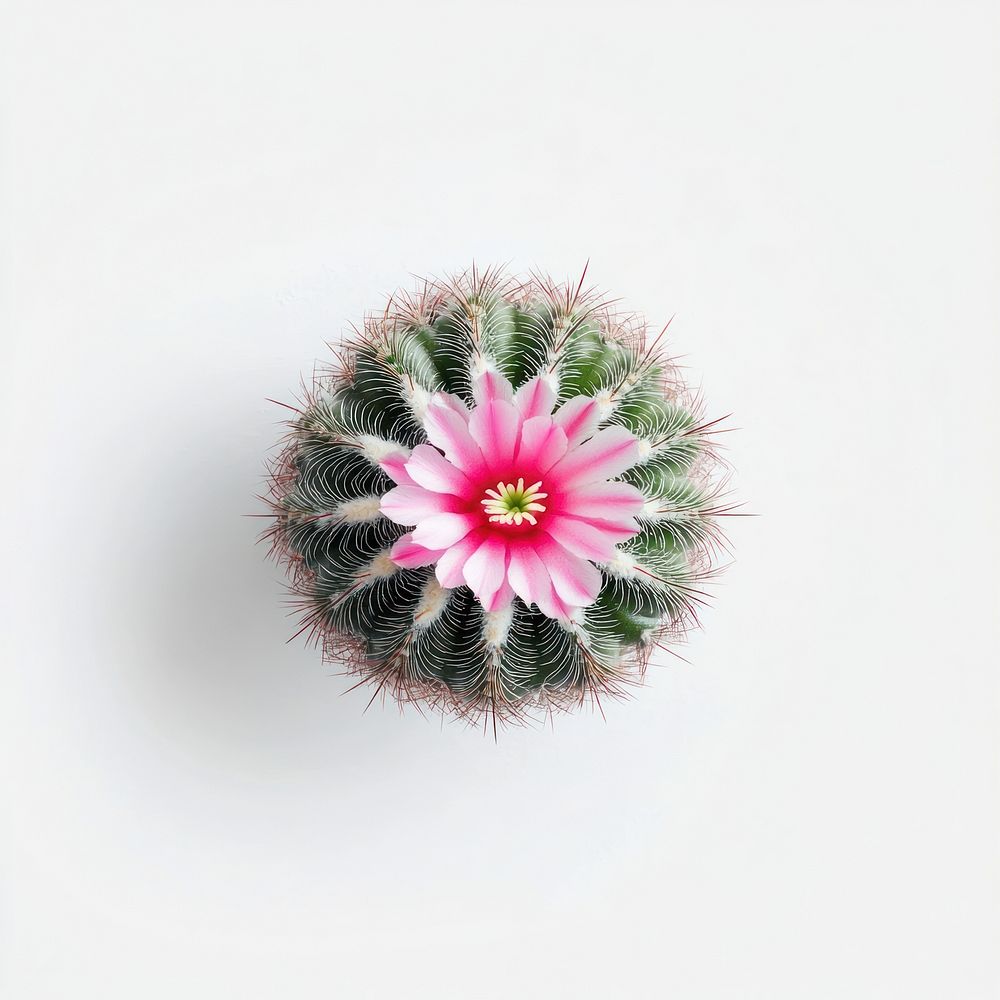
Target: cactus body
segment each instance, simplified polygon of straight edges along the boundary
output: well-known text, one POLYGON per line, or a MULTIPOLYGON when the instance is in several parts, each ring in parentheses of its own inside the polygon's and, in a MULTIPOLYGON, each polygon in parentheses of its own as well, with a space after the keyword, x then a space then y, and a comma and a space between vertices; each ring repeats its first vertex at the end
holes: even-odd
POLYGON ((623 693, 641 677, 652 648, 681 637, 697 620, 701 580, 709 575, 720 538, 719 466, 698 406, 638 317, 617 315, 595 292, 534 277, 524 281, 476 269, 451 281, 427 283, 417 295, 396 295, 338 355, 335 368, 314 378, 271 476, 274 552, 288 564, 305 632, 323 644, 325 655, 401 701, 423 702, 475 719, 507 720, 623 693), (453 423, 457 433, 497 434, 475 454, 492 471, 503 448, 512 456, 499 482, 485 493, 447 433, 453 423), (561 458, 535 484, 516 479, 517 461, 528 453, 531 433, 557 435, 561 458), (628 456, 592 483, 591 464, 603 459, 602 442, 628 456), (518 560, 517 545, 534 540, 541 555, 518 560), (450 519, 466 519, 456 530, 472 532, 453 542, 450 519), (508 415, 510 427, 496 426, 495 415, 508 415), (431 522, 438 509, 459 512, 431 522), (559 577, 562 556, 572 571, 559 577))

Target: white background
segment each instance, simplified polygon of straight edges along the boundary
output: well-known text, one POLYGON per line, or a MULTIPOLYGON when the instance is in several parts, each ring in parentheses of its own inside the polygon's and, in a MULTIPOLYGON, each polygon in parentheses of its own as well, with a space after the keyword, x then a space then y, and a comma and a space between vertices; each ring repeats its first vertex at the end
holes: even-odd
POLYGON ((3 148, 2 837, 0 844, 0 992, 6 998, 811 998, 978 999, 998 996, 997 427, 998 22, 986 2, 566 4, 35 2, 6 8, 3 148), (676 312, 671 341, 715 415, 735 412, 727 442, 740 494, 760 517, 730 524, 737 557, 686 656, 657 666, 635 701, 500 739, 373 705, 290 635, 280 574, 254 543, 264 462, 283 416, 265 397, 289 398, 330 341, 410 275, 458 270, 473 259, 575 276, 589 257, 593 279, 660 324, 676 312))

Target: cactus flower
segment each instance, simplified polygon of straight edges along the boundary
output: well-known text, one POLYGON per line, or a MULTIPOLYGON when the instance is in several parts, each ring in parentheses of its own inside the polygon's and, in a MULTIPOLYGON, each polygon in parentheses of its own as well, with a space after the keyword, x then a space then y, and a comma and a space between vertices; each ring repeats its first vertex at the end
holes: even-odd
POLYGON ((594 604, 604 581, 595 564, 613 561, 616 545, 636 535, 645 497, 634 485, 608 481, 634 465, 641 455, 636 436, 620 425, 599 429, 601 412, 599 400, 580 394, 555 410, 557 392, 542 375, 528 381, 515 393, 507 378, 489 371, 474 379, 472 410, 455 394, 437 393, 431 397, 422 421, 429 444, 418 444, 405 462, 396 457, 382 466, 398 485, 382 498, 381 511, 394 522, 415 528, 395 542, 389 555, 397 565, 410 569, 434 564, 437 581, 446 589, 467 585, 487 612, 505 609, 516 596, 549 617, 567 620, 574 610, 594 604))

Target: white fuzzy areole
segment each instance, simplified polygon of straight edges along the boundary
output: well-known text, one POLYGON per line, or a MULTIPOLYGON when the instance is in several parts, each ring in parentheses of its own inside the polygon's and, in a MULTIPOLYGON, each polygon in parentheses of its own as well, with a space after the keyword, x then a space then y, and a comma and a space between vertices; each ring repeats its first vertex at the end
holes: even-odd
POLYGON ((376 579, 385 578, 391 576, 397 572, 399 568, 392 560, 388 550, 384 550, 376 555, 363 575, 371 579, 376 579))
POLYGON ((556 399, 558 399, 559 393, 559 387, 560 383, 558 375, 554 370, 552 371, 545 369, 539 375, 540 381, 551 389, 556 399))
POLYGON ((607 572, 613 576, 626 579, 635 577, 638 575, 635 561, 631 555, 625 552, 617 551, 614 560, 601 565, 607 572))
POLYGON ((373 521, 381 515, 381 498, 375 494, 343 502, 337 507, 336 515, 341 522, 350 524, 368 522, 373 521))
POLYGON ((664 520, 660 505, 664 502, 659 499, 646 499, 643 506, 641 517, 648 520, 664 520))
POLYGON ((478 352, 470 358, 470 375, 474 379, 488 372, 500 374, 497 363, 492 359, 478 352))
POLYGON ((572 326, 573 320, 573 314, 559 311, 553 318, 553 332, 558 336, 562 335, 572 326))
POLYGON ((425 416, 433 394, 417 383, 408 384, 404 379, 402 386, 402 393, 407 404, 417 419, 422 422, 425 416))
POLYGON ((491 612, 483 612, 483 640, 489 648, 495 649, 501 647, 506 640, 513 617, 513 604, 509 604, 506 608, 491 612))
POLYGON ((432 575, 425 584, 414 612, 414 628, 419 629, 427 628, 441 617, 447 604, 451 591, 441 586, 436 577, 432 575))
POLYGON ((646 460, 650 457, 654 450, 653 444, 647 440, 643 439, 637 439, 639 454, 638 462, 642 462, 646 460))
POLYGON ((597 403, 599 416, 601 421, 607 420, 613 413, 617 405, 617 400, 614 399, 611 390, 605 390, 594 397, 597 403))
POLYGON ((409 449, 397 442, 381 438, 375 435, 364 434, 359 436, 357 440, 366 458, 376 465, 389 455, 397 453, 409 454, 409 449))

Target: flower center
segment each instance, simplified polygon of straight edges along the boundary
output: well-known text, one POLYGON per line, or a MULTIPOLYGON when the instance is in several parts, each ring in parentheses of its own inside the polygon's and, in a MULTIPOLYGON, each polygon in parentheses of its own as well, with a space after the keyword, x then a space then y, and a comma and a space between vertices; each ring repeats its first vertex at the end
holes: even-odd
POLYGON ((519 478, 517 484, 498 482, 496 490, 486 489, 486 496, 481 502, 490 522, 520 525, 524 520, 533 525, 538 524, 534 513, 544 512, 546 507, 538 502, 549 495, 540 491, 543 482, 539 481, 530 486, 525 487, 523 478, 519 478))

